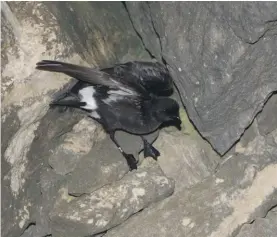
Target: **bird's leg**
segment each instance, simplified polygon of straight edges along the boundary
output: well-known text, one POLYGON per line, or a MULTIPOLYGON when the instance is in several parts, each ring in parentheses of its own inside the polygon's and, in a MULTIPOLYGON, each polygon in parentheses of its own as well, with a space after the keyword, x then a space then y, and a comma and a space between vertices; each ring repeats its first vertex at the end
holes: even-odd
POLYGON ((114 134, 115 136, 114 132, 109 132, 111 140, 115 143, 115 144, 119 150, 125 158, 127 162, 130 169, 130 170, 137 169, 137 162, 135 158, 132 154, 126 154, 116 140, 114 134))
POLYGON ((142 136, 141 137, 142 141, 143 139, 144 147, 144 157, 151 157, 156 160, 157 160, 157 157, 160 156, 160 152, 155 148, 142 136))

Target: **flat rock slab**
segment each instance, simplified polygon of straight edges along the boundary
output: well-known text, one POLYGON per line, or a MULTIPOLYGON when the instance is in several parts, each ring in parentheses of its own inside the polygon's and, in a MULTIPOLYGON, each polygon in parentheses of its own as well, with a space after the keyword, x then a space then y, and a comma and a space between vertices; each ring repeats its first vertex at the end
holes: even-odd
MULTIPOLYGON (((143 142, 140 136, 134 135, 121 131, 116 131, 115 136, 119 144, 126 153, 130 153, 134 155, 137 159, 138 158, 138 154, 143 150, 143 142)), ((153 131, 155 132, 142 136, 151 144, 156 140, 159 135, 159 130, 153 131)))
POLYGON ((107 138, 103 140, 100 143, 96 144, 90 152, 80 160, 75 169, 66 177, 68 184, 68 192, 71 194, 78 195, 86 193, 91 193, 105 185, 109 184, 113 182, 122 178, 129 170, 128 164, 125 159, 120 152, 116 147, 109 137, 105 137, 107 138))
POLYGON ((163 170, 167 176, 173 178, 175 181, 175 193, 181 191, 190 186, 194 185, 213 173, 214 169, 220 161, 220 157, 216 154, 208 143, 202 139, 199 135, 194 137, 185 135, 182 131, 176 131, 173 133, 168 133, 161 130, 159 137, 154 145, 157 149, 161 151, 161 155, 158 159, 158 162, 163 170))
POLYGON ((275 208, 269 212, 265 218, 259 218, 255 219, 254 223, 250 224, 246 224, 241 228, 240 233, 235 237, 276 237, 277 233, 277 208, 275 208))
POLYGON ((120 224, 132 215, 146 207, 150 204, 163 199, 171 195, 174 189, 174 181, 166 177, 155 161, 151 159, 147 159, 141 167, 136 171, 131 172, 124 176, 121 180, 110 185, 105 186, 88 195, 83 195, 77 198, 74 198, 66 195, 67 190, 62 191, 61 198, 57 200, 50 215, 50 217, 54 231, 52 236, 60 236, 77 237, 90 235, 100 233, 104 231, 120 224))
POLYGON ((63 135, 62 139, 63 139, 62 143, 53 150, 49 158, 49 164, 55 171, 58 174, 64 175, 68 173, 73 171, 78 163, 82 158, 83 156, 87 155, 92 148, 94 144, 100 141, 106 137, 105 133, 99 124, 98 124, 89 117, 85 117, 72 127, 72 131, 69 132, 63 135))
POLYGON ((258 127, 259 127, 259 131, 262 135, 266 135, 273 131, 273 130, 277 129, 277 93, 274 93, 269 99, 265 105, 262 111, 257 117, 258 127))
POLYGON ((277 3, 245 3, 163 2, 127 2, 127 7, 135 28, 141 36, 147 49, 157 58, 165 60, 178 87, 190 118, 200 132, 220 154, 224 154, 239 138, 258 112, 262 109, 263 105, 271 93, 277 90, 277 38, 276 33, 277 3))
POLYGON ((243 224, 249 223, 259 216, 264 216, 271 207, 277 205, 277 147, 268 145, 268 141, 263 137, 258 137, 250 142, 244 154, 238 154, 228 158, 224 162, 217 173, 192 187, 178 192, 171 197, 157 204, 146 209, 129 219, 121 225, 107 232, 106 237, 126 237, 130 232, 132 237, 148 236, 149 237, 196 237, 230 237, 235 235, 243 224))

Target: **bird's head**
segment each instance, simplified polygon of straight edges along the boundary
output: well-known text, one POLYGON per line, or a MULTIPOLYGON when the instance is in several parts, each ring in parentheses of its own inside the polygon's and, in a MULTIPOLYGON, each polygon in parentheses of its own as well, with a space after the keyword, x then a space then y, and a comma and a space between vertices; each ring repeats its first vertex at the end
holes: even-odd
POLYGON ((180 131, 181 127, 181 121, 179 113, 179 106, 177 102, 173 99, 169 98, 158 98, 154 103, 154 108, 155 108, 153 112, 156 119, 164 125, 166 126, 166 125, 170 126, 171 125, 176 126, 180 131))

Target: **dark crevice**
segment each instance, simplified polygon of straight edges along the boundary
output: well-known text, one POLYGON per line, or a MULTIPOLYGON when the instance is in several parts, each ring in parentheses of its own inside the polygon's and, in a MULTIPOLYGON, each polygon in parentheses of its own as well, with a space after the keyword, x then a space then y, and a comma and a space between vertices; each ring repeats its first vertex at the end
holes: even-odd
POLYGON ((277 204, 273 206, 268 210, 268 211, 266 215, 267 217, 267 214, 275 208, 277 208, 277 204))
MULTIPOLYGON (((173 79, 173 83, 179 97, 179 99, 185 111, 190 122, 194 128, 195 130, 203 140, 207 142, 214 151, 220 156, 222 156, 211 144, 208 139, 203 136, 198 129, 190 117, 190 116, 183 101, 180 91, 177 85, 173 79)), ((152 27, 159 41, 160 47, 160 53, 161 59, 164 65, 168 68, 170 67, 166 60, 163 56, 163 49, 162 44, 161 37, 156 28, 154 22, 151 12, 150 3, 148 2, 145 3, 149 6, 149 11, 152 27)), ((195 107, 195 111, 200 118, 200 116, 196 108, 195 107)))
POLYGON ((154 31, 156 35, 156 36, 158 39, 160 47, 160 54, 162 61, 166 66, 167 64, 163 56, 163 51, 161 39, 160 35, 156 29, 156 27, 155 27, 151 12, 150 4, 151 3, 147 2, 146 3, 149 9, 149 13, 151 21, 151 24, 154 31))
POLYGON ((251 42, 247 41, 246 43, 253 45, 257 43, 259 40, 260 42, 260 38, 261 39, 265 36, 267 32, 271 30, 271 28, 267 28, 262 34, 262 35, 259 36, 255 41, 251 42))
POLYGON ((122 3, 124 7, 124 8, 126 11, 132 26, 134 30, 141 42, 144 48, 149 55, 152 59, 155 59, 155 57, 146 46, 144 42, 142 37, 134 25, 134 23, 131 17, 131 15, 126 4, 126 2, 122 1, 122 3))
POLYGON ((277 207, 277 205, 273 205, 273 206, 269 208, 265 215, 261 216, 256 216, 255 219, 249 220, 249 221, 242 224, 238 230, 234 233, 233 237, 237 236, 241 231, 241 229, 242 229, 244 225, 250 225, 254 224, 257 218, 261 218, 266 219, 269 212, 273 209, 277 207))
POLYGON ((266 24, 267 24, 267 28, 264 31, 255 41, 251 42, 245 42, 252 45, 257 43, 261 39, 266 36, 268 32, 270 32, 275 26, 276 28, 276 25, 277 21, 275 20, 270 20, 272 21, 267 21, 266 24))
MULTIPOLYGON (((274 92, 270 93, 264 101, 264 103, 261 109, 255 114, 253 118, 249 123, 249 125, 245 127, 243 132, 241 134, 239 138, 235 141, 233 143, 229 149, 224 153, 221 155, 217 152, 221 157, 226 156, 227 156, 228 153, 236 155, 236 151, 235 153, 233 150, 237 144, 241 141, 241 139, 247 130, 252 126, 255 121, 255 120, 260 113, 262 113, 263 110, 265 106, 272 96, 277 94, 277 91, 272 91, 274 92)), ((229 155, 226 159, 222 160, 222 162, 218 164, 214 171, 214 173, 217 173, 218 171, 227 160, 229 160, 229 155)))
POLYGON ((36 222, 30 222, 23 231, 21 235, 25 233, 27 230, 28 232, 29 227, 30 229, 31 227, 36 225, 36 222))

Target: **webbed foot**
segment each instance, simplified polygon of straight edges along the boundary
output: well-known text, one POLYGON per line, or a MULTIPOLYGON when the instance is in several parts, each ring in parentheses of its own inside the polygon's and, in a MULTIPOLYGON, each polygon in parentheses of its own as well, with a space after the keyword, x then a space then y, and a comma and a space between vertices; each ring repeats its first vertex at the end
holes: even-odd
POLYGON ((143 137, 144 147, 144 157, 151 157, 156 160, 157 160, 158 156, 160 156, 160 152, 155 148, 144 138, 143 137))

